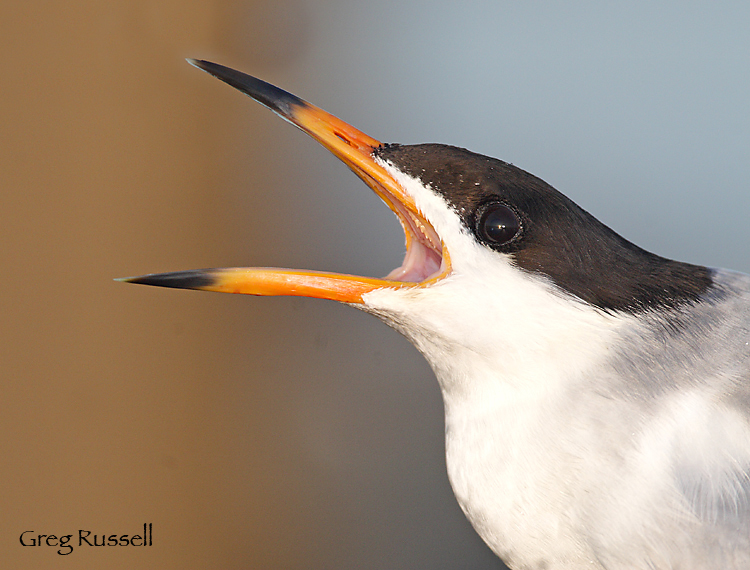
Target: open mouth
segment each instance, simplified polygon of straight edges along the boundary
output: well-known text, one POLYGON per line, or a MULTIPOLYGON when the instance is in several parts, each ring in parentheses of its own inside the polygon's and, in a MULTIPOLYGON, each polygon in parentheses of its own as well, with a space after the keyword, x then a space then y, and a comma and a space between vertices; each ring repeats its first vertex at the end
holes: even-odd
POLYGON ((288 295, 321 298, 356 304, 363 304, 363 295, 377 289, 429 286, 449 274, 451 267, 448 251, 435 230, 418 209, 413 199, 387 170, 377 161, 377 150, 382 144, 343 121, 293 95, 259 79, 217 64, 189 59, 190 63, 236 88, 270 109, 314 138, 341 160, 365 182, 389 207, 397 216, 404 230, 406 241, 406 253, 402 265, 383 278, 377 278, 326 272, 268 268, 235 268, 207 269, 155 274, 122 279, 127 282, 168 287, 257 295, 288 295))

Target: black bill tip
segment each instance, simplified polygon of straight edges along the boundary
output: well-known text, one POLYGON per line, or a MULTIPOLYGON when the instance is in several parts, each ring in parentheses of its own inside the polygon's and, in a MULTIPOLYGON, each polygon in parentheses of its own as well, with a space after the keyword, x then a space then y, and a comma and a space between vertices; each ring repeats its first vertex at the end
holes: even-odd
POLYGON ((309 106, 304 100, 267 82, 230 68, 204 60, 188 59, 188 63, 208 73, 244 93, 263 105, 287 119, 291 117, 294 107, 309 106))
POLYGON ((163 287, 185 289, 203 289, 210 287, 216 283, 216 270, 194 270, 154 274, 150 274, 141 276, 115 279, 115 281, 163 287))

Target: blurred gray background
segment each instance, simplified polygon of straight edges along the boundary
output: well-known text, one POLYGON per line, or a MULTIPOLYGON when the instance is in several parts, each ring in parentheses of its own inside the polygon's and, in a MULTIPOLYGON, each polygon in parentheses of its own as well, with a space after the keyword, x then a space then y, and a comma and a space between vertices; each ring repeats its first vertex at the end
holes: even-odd
POLYGON ((326 109, 384 142, 448 142, 509 161, 545 179, 634 243, 668 257, 749 272, 750 210, 750 5, 746 2, 670 2, 328 1, 74 0, 65 2, 7 3, 0 9, 0 72, 1 298, 0 379, 0 559, 7 568, 497 569, 503 566, 473 533, 453 499, 445 473, 441 395, 427 365, 404 339, 371 317, 331 302, 284 298, 258 298, 147 288, 114 283, 113 277, 212 266, 271 265, 383 275, 400 263, 404 236, 392 215, 362 183, 316 143, 229 87, 185 64, 183 57, 208 58, 264 78, 326 109), (136 534, 146 521, 154 524, 154 547, 82 547, 63 557, 52 547, 21 547, 20 532, 136 534))

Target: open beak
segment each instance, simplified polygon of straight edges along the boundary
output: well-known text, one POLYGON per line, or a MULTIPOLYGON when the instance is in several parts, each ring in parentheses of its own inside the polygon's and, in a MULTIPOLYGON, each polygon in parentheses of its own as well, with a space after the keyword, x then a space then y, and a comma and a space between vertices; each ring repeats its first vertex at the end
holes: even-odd
POLYGON ((268 268, 232 268, 196 270, 157 274, 121 279, 121 281, 158 286, 257 295, 288 295, 320 298, 355 304, 363 303, 362 296, 376 289, 387 288, 425 287, 450 273, 450 262, 447 250, 434 229, 417 208, 412 198, 376 159, 376 150, 383 144, 348 124, 299 98, 268 83, 232 69, 206 61, 187 60, 192 64, 243 92, 311 136, 340 159, 372 189, 376 192, 398 217, 404 230, 406 239, 406 253, 403 264, 383 279, 326 272, 268 268))

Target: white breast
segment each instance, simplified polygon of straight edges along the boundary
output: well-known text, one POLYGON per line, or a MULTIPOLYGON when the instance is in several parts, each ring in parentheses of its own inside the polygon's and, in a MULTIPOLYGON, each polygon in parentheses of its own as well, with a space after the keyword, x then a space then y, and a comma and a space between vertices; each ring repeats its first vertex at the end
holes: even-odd
POLYGON ((569 417, 578 405, 577 387, 592 381, 589 372, 595 370, 609 354, 609 346, 625 322, 558 296, 548 284, 508 266, 498 265, 483 276, 499 284, 488 299, 486 283, 458 272, 430 289, 382 290, 367 295, 368 309, 405 334, 430 361, 442 388, 446 412, 446 446, 449 477, 459 503, 480 535, 506 562, 533 569, 547 562, 550 568, 597 568, 587 545, 580 538, 576 509, 588 483, 582 465, 591 460, 589 442, 580 440, 591 428, 569 417))
POLYGON ((376 290, 363 296, 361 308, 374 314, 404 334, 423 353, 437 375, 445 402, 447 463, 450 480, 462 509, 484 540, 514 569, 594 570, 746 570, 750 565, 750 431, 748 416, 750 355, 746 343, 750 337, 750 279, 715 273, 716 297, 686 308, 682 314, 611 314, 576 300, 542 276, 518 269, 512 257, 481 246, 442 198, 409 177, 395 173, 449 248, 453 265, 451 275, 431 286, 376 290), (697 433, 712 434, 718 441, 693 446, 688 427, 697 433))
POLYGON ((706 327, 715 322, 715 333, 731 353, 731 332, 739 330, 723 312, 707 304, 693 325, 689 319, 676 328, 626 315, 608 315, 556 295, 545 282, 516 272, 504 276, 497 289, 514 286, 513 279, 526 280, 519 304, 505 302, 503 291, 491 299, 456 275, 429 289, 372 293, 370 309, 408 336, 430 362, 441 385, 445 406, 448 474, 457 498, 470 521, 489 546, 513 568, 640 570, 747 569, 750 537, 749 501, 750 425, 729 398, 731 387, 746 381, 728 374, 717 359, 717 346, 705 343, 706 327))

